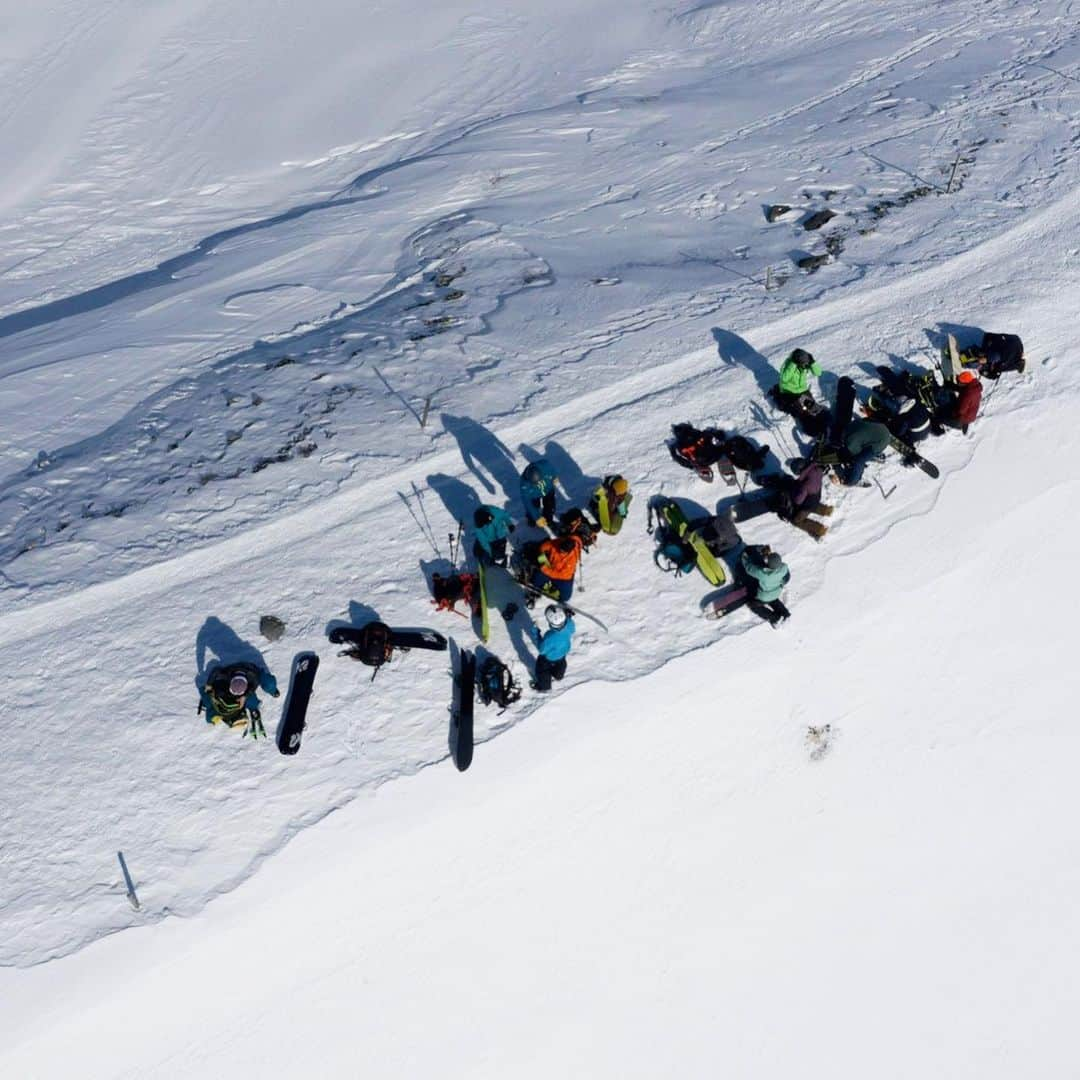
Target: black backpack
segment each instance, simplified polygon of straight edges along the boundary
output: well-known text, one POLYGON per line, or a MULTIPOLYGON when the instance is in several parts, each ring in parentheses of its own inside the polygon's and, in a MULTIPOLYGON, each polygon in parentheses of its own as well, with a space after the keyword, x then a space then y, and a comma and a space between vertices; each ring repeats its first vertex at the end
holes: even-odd
POLYGON ((477 676, 477 688, 482 703, 486 705, 497 705, 502 712, 521 697, 521 688, 515 682, 509 668, 494 655, 488 655, 480 666, 477 676))

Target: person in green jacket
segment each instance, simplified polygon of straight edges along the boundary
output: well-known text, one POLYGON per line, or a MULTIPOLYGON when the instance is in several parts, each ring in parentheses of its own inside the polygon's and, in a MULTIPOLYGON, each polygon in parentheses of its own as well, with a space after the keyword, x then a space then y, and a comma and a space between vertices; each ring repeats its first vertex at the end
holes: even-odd
POLYGON ((772 389, 771 395, 780 408, 796 418, 809 434, 816 435, 823 433, 828 424, 828 410, 820 403, 815 400, 809 390, 810 375, 821 376, 822 369, 809 352, 801 348, 795 348, 781 366, 778 385, 772 389))

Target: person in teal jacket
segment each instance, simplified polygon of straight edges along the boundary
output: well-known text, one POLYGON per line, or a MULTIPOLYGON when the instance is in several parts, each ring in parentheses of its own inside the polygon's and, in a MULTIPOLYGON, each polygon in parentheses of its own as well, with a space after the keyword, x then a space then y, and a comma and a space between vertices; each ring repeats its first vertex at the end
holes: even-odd
POLYGON ((526 467, 520 478, 520 494, 524 505, 527 524, 531 526, 538 525, 545 526, 553 520, 555 511, 555 487, 557 475, 551 464, 546 459, 542 458, 526 467))
POLYGON ((829 411, 813 398, 809 390, 809 379, 811 375, 820 376, 823 370, 811 354, 803 349, 796 347, 781 366, 778 384, 771 393, 778 406, 784 411, 797 418, 809 434, 820 435, 828 425, 829 411))
POLYGON ((473 553, 479 563, 487 566, 496 565, 504 567, 507 565, 507 537, 515 528, 512 519, 506 511, 491 505, 482 505, 474 511, 474 536, 473 553))
POLYGON ((791 614, 780 599, 784 587, 790 579, 790 571, 779 555, 766 545, 754 545, 746 548, 739 559, 743 579, 749 591, 746 603, 755 613, 775 627, 791 614))
POLYGON ((561 680, 566 674, 566 658, 571 650, 572 638, 576 629, 573 619, 564 607, 552 604, 547 606, 545 613, 549 628, 544 634, 536 627, 532 626, 532 637, 539 650, 531 687, 541 692, 547 692, 551 690, 552 679, 561 680))

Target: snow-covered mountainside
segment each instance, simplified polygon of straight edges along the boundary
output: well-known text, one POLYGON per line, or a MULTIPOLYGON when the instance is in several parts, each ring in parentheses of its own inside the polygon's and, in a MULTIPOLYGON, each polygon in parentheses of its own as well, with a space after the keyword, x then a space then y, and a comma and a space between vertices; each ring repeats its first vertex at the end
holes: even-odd
MULTIPOLYGON (((1078 394, 1074 316, 1080 280, 1080 29, 1072 3, 599 3, 504 4, 495 12, 415 0, 362 13, 347 3, 1 3, 0 139, 8 152, 0 205, 0 661, 6 702, 0 852, 0 1070, 5 1076, 142 1075, 758 1076, 1069 1075, 1070 947, 1077 939, 1068 770, 1072 733, 1078 394), (970 342, 980 328, 1021 334, 1028 367, 986 384, 979 421, 925 444, 940 480, 887 459, 870 488, 829 487, 830 532, 820 545, 771 514, 745 523, 744 540, 774 545, 791 568, 790 621, 775 633, 745 610, 717 623, 700 617, 705 580, 660 573, 645 505, 661 493, 705 514, 739 494, 677 467, 664 447, 672 422, 710 423, 769 444, 776 460, 803 454, 809 443, 764 395, 796 345, 819 358, 825 399, 844 374, 869 387, 877 364, 930 368, 948 332, 970 342), (541 454, 559 471, 561 505, 582 504, 604 474, 625 473, 636 495, 626 527, 586 556, 576 599, 610 629, 581 620, 565 682, 500 714, 477 706, 475 763, 463 776, 449 763, 446 654, 402 653, 376 681, 326 642, 327 627, 343 621, 433 626, 470 648, 470 624, 432 609, 427 577, 449 568, 449 540, 482 501, 520 513, 518 473, 541 454), (250 658, 286 680, 293 654, 308 648, 323 656, 302 748, 296 758, 202 721, 196 688, 213 662, 250 658), (116 851, 130 863, 142 909, 128 906, 116 851), (287 624, 279 642, 258 635, 266 613, 287 624), (829 724, 827 754, 807 733, 829 724)), ((490 646, 526 684, 535 653, 524 616, 494 623, 490 646)))

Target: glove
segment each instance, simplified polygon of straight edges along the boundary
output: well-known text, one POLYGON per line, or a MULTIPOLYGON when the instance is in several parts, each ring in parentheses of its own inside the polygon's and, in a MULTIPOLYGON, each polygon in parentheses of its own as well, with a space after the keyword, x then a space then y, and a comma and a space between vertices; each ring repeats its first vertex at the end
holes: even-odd
POLYGON ((541 517, 536 520, 536 525, 541 528, 547 529, 548 525, 547 518, 541 517))

